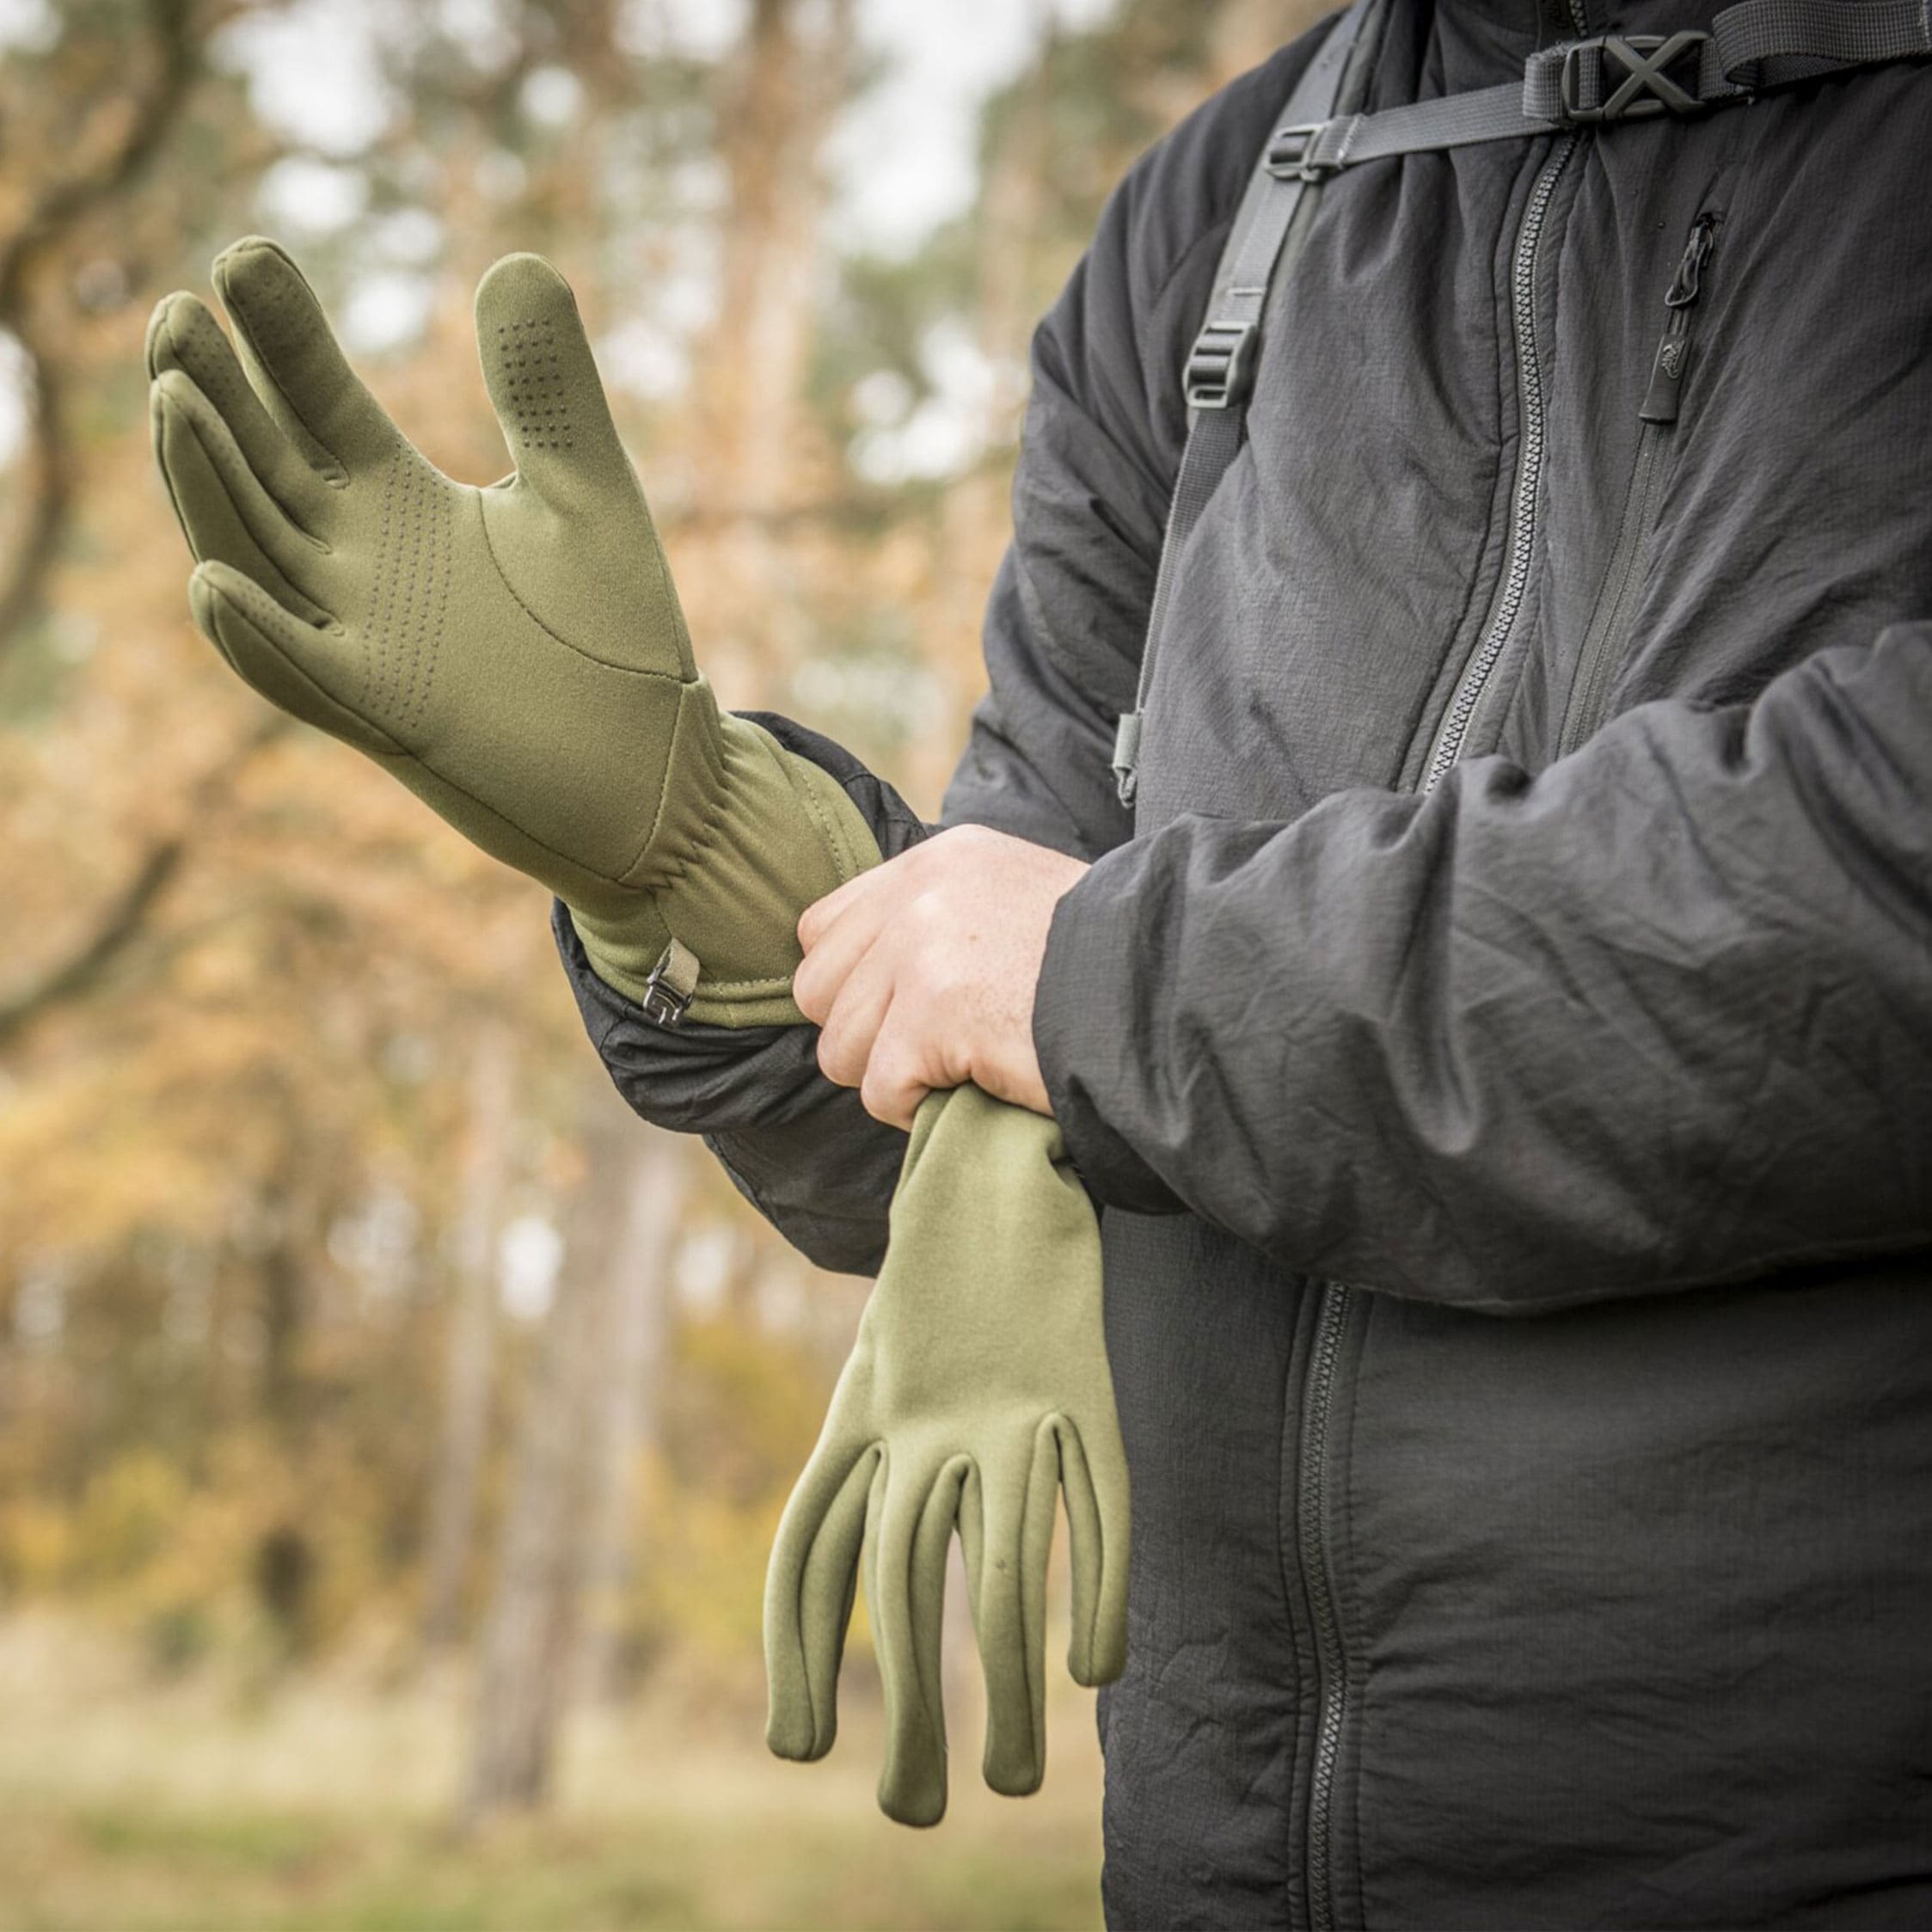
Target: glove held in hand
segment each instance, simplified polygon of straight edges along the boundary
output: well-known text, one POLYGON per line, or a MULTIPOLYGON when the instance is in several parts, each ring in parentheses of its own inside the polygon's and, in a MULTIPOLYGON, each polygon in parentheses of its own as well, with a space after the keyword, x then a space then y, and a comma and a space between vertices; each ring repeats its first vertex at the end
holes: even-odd
POLYGON ((995 1790, 1017 1796, 1036 1790, 1044 1774, 1046 1578, 1057 1495, 1066 1496, 1073 1584, 1069 1670, 1080 1684, 1110 1682, 1125 1667, 1128 1486, 1104 1343, 1098 1223, 1052 1121, 966 1088, 929 1096, 917 1114, 892 1209, 886 1257, 815 1451, 787 1506, 768 1573, 765 1619, 771 1749, 784 1757, 816 1759, 835 1739, 837 1677, 861 1564, 884 1691, 888 1739, 878 1800, 889 1816, 911 1825, 935 1823, 946 1807, 946 1770, 940 1660, 947 1551, 958 1527, 989 1701, 984 1776, 995 1790))

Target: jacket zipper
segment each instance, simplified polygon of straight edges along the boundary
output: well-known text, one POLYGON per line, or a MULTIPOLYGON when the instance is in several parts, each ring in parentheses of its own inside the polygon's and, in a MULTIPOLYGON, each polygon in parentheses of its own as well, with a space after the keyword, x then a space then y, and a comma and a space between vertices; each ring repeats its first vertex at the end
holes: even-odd
POLYGON ((1488 680, 1512 633, 1526 592, 1534 547, 1536 509, 1544 451, 1545 415, 1540 361, 1536 339, 1536 270, 1544 219, 1560 176, 1575 149, 1579 137, 1570 133, 1559 141, 1534 185, 1519 232, 1512 272, 1512 315, 1522 426, 1516 484, 1512 499, 1506 568, 1476 652, 1464 672, 1438 737, 1420 789, 1431 791, 1457 761, 1488 680))
POLYGON ((1584 642, 1556 749, 1558 757, 1576 750, 1599 729, 1612 684, 1623 661, 1638 569, 1653 519, 1655 488, 1664 467, 1661 456, 1678 420, 1684 386, 1690 359, 1692 312, 1701 296, 1720 217, 1708 209, 1696 216, 1665 300, 1667 316, 1640 412, 1639 446, 1619 534, 1584 642))
MULTIPOLYGON (((1334 1932, 1333 1837, 1334 1782, 1348 1708, 1347 1665, 1325 1537, 1328 1508, 1327 1454, 1341 1343, 1355 1291, 1343 1282, 1321 1283, 1309 1368, 1304 1380, 1298 1487, 1297 1551, 1317 1654, 1318 1699, 1315 1757, 1309 1786, 1305 1868, 1311 1932, 1334 1932)), ((1456 763, 1485 686, 1513 630, 1528 585, 1544 448, 1545 412, 1536 327, 1536 267, 1544 221, 1559 181, 1579 142, 1573 132, 1561 138, 1535 180, 1519 229, 1512 271, 1512 308, 1522 429, 1505 573, 1476 652, 1463 677, 1435 744, 1420 788, 1428 793, 1456 763)))
POLYGON ((1335 1606, 1334 1583, 1324 1537, 1328 1512, 1326 1452, 1340 1348, 1353 1291, 1340 1281, 1321 1284, 1309 1366, 1304 1388, 1297 1505, 1297 1546, 1316 1647, 1318 1699, 1315 1757, 1309 1787, 1306 1871, 1309 1922, 1315 1932, 1333 1932, 1332 1834, 1334 1785, 1348 1704, 1346 1653, 1335 1606))

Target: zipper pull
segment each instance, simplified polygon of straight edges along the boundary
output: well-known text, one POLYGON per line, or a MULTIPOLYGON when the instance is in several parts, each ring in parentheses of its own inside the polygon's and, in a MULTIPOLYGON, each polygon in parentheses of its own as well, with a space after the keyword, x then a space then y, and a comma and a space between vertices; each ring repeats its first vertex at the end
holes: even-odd
POLYGON ((1701 296, 1703 273, 1714 248, 1718 217, 1704 212, 1696 220, 1665 300, 1670 316, 1655 356, 1649 384, 1639 414, 1645 423, 1673 424, 1678 420, 1682 387, 1690 359, 1690 311, 1701 296))

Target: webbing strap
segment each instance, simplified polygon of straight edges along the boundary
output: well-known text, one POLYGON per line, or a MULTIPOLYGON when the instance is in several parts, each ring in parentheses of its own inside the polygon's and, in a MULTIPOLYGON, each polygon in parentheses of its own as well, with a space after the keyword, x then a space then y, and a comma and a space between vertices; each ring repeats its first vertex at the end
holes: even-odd
MULTIPOLYGON (((1129 806, 1134 800, 1142 716, 1171 591, 1175 559, 1239 448, 1258 354, 1261 316, 1275 271, 1313 179, 1271 172, 1265 153, 1244 193, 1219 264, 1205 324, 1195 340, 1183 374, 1189 426, 1168 516, 1143 653, 1135 708, 1119 720, 1112 764, 1120 800, 1129 806)), ((1289 121, 1333 114, 1364 22, 1383 0, 1358 0, 1336 22, 1295 88, 1283 112, 1289 121)))
POLYGON ((1183 376, 1190 420, 1163 538, 1133 709, 1119 719, 1112 763, 1121 803, 1133 804, 1145 708, 1180 552, 1239 448, 1259 356, 1260 317, 1307 191, 1339 172, 1374 160, 1722 107, 1825 74, 1932 54, 1932 0, 1743 0, 1716 15, 1710 29, 1646 35, 1608 34, 1537 52, 1526 63, 1523 81, 1367 113, 1335 113, 1352 50, 1373 43, 1363 27, 1382 0, 1358 0, 1335 25, 1294 91, 1246 191, 1218 268, 1207 322, 1195 340, 1183 376))
POLYGON ((699 957, 673 935, 646 980, 641 1003, 647 1017, 660 1027, 678 1026, 688 1010, 702 972, 699 957))
POLYGON ((1687 114, 1748 101, 1765 91, 1838 71, 1932 53, 1932 0, 1745 0, 1717 15, 1710 32, 1686 30, 1669 34, 1605 34, 1539 51, 1526 61, 1524 82, 1299 126, 1291 113, 1270 147, 1270 167, 1315 181, 1371 161, 1671 113, 1687 114))

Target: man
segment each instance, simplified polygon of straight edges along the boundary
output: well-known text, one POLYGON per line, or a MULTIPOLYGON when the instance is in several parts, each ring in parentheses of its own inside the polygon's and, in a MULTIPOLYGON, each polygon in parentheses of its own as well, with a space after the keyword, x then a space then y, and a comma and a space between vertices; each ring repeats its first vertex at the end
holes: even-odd
MULTIPOLYGON (((797 1003, 824 1030, 662 1028, 592 972, 567 918, 557 933, 594 1040, 640 1113, 706 1135, 751 1200, 824 1265, 875 1267, 905 1127, 922 1093, 968 1081, 1055 1117, 1103 1217, 1108 1345, 1135 1490, 1128 1674, 1103 1697, 1109 1922, 1120 1925, 1923 1925, 1932 1921, 1932 226, 1924 218, 1932 75, 1906 61, 1768 91, 1746 109, 1603 122, 1349 169, 1325 182, 1269 307, 1242 447, 1175 557, 1131 810, 1108 767, 1135 687, 1187 418, 1180 378, 1254 163, 1322 32, 1222 92, 1134 169, 1036 342, 1011 549, 992 592, 984 641, 991 684, 935 833, 833 745, 772 720, 786 746, 837 777, 889 858, 807 912, 797 1003)), ((1354 83, 1366 111, 1507 84, 1556 40, 1712 28, 1712 1, 1393 1, 1354 83)))
MULTIPOLYGON (((1903 0, 1634 0, 1616 34, 1514 0, 1390 0, 1295 46, 1213 101, 1132 173, 1037 343, 1011 549, 991 600, 986 698, 935 834, 838 749, 796 726, 721 715, 704 681, 567 286, 532 256, 498 263, 477 293, 482 364, 516 469, 485 490, 436 473, 354 377, 293 263, 252 239, 216 264, 235 343, 190 295, 163 302, 147 341, 158 457, 193 551, 196 619, 258 690, 377 761, 482 846, 559 892, 558 936, 594 1040, 641 1113, 707 1134, 749 1198, 826 1266, 874 1267, 915 1106, 964 1082, 1052 1116, 1103 1221, 1107 1346, 1134 1493, 1125 1675, 1103 1696, 1109 1918, 1120 1926, 1932 1924, 1932 229, 1923 218, 1932 17, 1903 0), (1334 60, 1324 128, 1269 140, 1295 201, 1242 416, 1238 365, 1217 272, 1264 141, 1334 60)), ((983 1267, 958 1328, 1025 1326, 1025 1295, 983 1267)), ((1034 1342, 1036 1381, 1091 1371, 1034 1342)), ((828 1558, 814 1601, 845 1601, 828 1558)))

